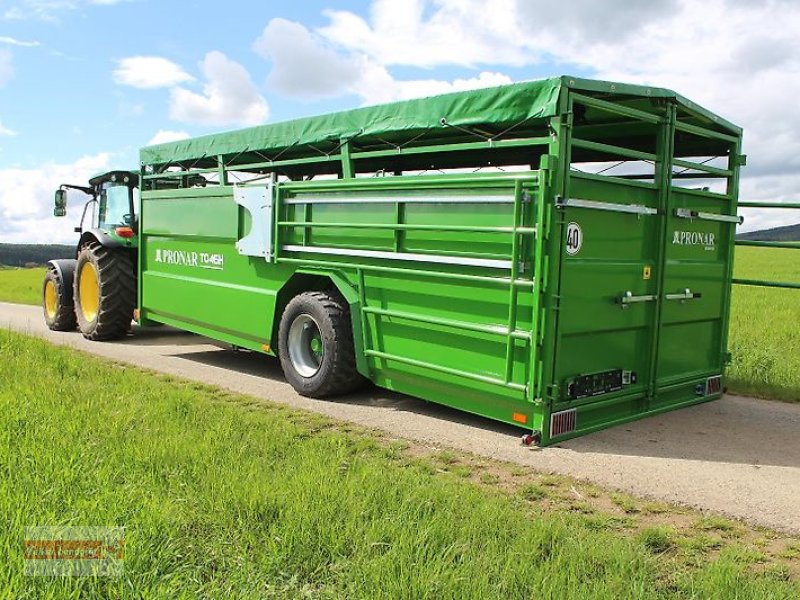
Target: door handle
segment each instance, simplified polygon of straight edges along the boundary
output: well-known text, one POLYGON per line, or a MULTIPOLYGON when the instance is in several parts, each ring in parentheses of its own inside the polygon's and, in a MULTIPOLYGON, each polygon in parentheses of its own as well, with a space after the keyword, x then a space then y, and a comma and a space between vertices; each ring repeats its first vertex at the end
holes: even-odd
POLYGON ((626 291, 623 295, 615 299, 615 303, 621 305, 621 309, 626 309, 630 304, 657 301, 657 295, 633 295, 631 291, 626 291))
POLYGON ((697 299, 702 297, 702 293, 692 292, 688 287, 682 292, 678 293, 666 294, 665 297, 666 300, 678 300, 683 304, 686 300, 697 299))

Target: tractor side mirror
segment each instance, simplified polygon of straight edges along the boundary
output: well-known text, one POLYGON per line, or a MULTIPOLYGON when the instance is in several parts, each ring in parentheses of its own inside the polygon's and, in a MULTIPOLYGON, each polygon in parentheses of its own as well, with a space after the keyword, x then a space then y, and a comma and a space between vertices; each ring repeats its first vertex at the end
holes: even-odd
POLYGON ((54 211, 53 213, 55 217, 62 217, 66 216, 67 196, 67 191, 63 189, 59 189, 55 191, 54 204, 54 211))

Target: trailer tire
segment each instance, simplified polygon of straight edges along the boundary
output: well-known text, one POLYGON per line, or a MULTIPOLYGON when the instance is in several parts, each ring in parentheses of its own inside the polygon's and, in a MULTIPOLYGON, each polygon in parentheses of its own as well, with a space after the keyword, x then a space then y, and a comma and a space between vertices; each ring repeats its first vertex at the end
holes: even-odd
POLYGON ((300 395, 316 398, 320 398, 344 394, 355 390, 364 382, 363 377, 357 372, 349 305, 336 294, 318 291, 300 293, 287 304, 280 321, 278 339, 278 354, 286 379, 300 395))
POLYGON ((127 250, 107 248, 96 242, 90 242, 81 249, 78 258, 74 281, 74 294, 75 312, 79 329, 86 339, 97 341, 103 341, 122 337, 129 331, 133 317, 136 300, 136 277, 132 257, 127 250))
POLYGON ((55 331, 73 331, 77 325, 73 301, 73 292, 71 288, 67 289, 67 284, 58 270, 51 266, 46 270, 42 290, 42 305, 45 321, 49 329, 55 331))

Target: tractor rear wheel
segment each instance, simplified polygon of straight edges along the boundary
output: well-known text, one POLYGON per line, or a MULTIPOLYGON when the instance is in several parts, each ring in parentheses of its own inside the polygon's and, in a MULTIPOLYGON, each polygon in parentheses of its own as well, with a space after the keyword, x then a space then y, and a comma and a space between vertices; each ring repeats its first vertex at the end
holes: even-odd
POLYGON ((73 290, 67 288, 60 272, 55 268, 51 266, 46 271, 43 283, 42 305, 46 324, 52 331, 71 331, 75 329, 77 323, 73 303, 73 290))
POLYGON ((291 300, 284 311, 280 322, 278 340, 278 354, 286 378, 296 391, 302 395, 317 398, 339 395, 352 391, 359 387, 364 381, 356 368, 351 320, 347 303, 336 294, 318 291, 301 293, 291 300))
POLYGON ((136 301, 136 283, 135 268, 130 253, 124 250, 107 248, 96 242, 92 242, 83 247, 79 254, 74 281, 74 302, 78 326, 85 338, 98 341, 114 339, 124 336, 130 328, 136 301))

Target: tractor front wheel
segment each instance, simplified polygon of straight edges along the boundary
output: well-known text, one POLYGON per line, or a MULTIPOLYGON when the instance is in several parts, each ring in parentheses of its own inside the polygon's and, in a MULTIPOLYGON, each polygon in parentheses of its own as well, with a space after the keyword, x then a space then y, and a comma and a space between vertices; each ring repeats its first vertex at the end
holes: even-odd
POLYGON ((76 326, 76 319, 73 302, 73 291, 71 285, 64 281, 62 274, 56 268, 51 266, 46 271, 43 283, 42 305, 46 324, 52 331, 73 331, 76 326))
POLYGON ((98 243, 94 242, 84 246, 78 257, 74 281, 74 294, 75 312, 79 329, 85 338, 98 341, 119 338, 127 333, 131 325, 136 299, 136 281, 134 265, 130 254, 127 250, 106 248, 98 243))

